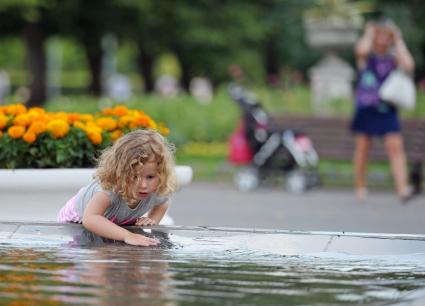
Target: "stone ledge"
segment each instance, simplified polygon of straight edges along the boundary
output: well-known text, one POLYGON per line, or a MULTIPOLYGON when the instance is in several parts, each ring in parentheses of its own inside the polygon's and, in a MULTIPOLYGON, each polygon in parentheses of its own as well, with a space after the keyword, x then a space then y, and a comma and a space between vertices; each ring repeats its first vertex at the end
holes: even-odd
MULTIPOLYGON (((214 247, 221 243, 227 248, 233 246, 237 248, 241 246, 250 250, 258 250, 285 255, 305 255, 317 253, 340 253, 356 255, 394 255, 425 254, 425 235, 392 234, 386 233, 323 232, 317 231, 298 231, 265 229, 231 228, 195 226, 161 226, 139 227, 129 226, 130 231, 138 232, 160 238, 162 247, 170 247, 174 241, 180 241, 178 237, 184 237, 186 241, 195 244, 202 240, 201 247, 208 248, 209 240, 214 241, 214 247)), ((79 224, 62 224, 54 222, 24 222, 0 221, 0 243, 5 244, 45 245, 58 244, 87 245, 111 242, 103 239, 88 232, 79 224)))

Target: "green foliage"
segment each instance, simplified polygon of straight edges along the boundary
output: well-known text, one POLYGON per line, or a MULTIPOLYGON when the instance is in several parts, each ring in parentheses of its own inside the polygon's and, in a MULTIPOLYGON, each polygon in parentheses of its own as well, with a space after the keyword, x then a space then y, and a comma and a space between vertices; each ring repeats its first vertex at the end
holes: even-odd
POLYGON ((0 43, 0 67, 4 69, 5 68, 17 68, 21 69, 25 68, 25 50, 23 42, 19 39, 15 37, 9 37, 7 38, 1 38, 0 43))
MULTIPOLYGON (((101 45, 103 35, 113 33, 118 39, 116 66, 118 72, 130 75, 139 91, 143 79, 134 77, 139 71, 140 55, 147 55, 143 60, 153 63, 158 62, 163 54, 170 54, 178 59, 178 65, 174 62, 154 71, 156 76, 159 70, 185 77, 185 81, 200 75, 208 77, 217 85, 229 79, 228 68, 230 64, 237 64, 243 68, 248 79, 259 85, 269 73, 278 74, 281 69, 289 67, 306 73, 309 67, 318 60, 320 53, 306 46, 304 35, 303 17, 308 16, 305 12, 315 12, 322 17, 331 14, 344 18, 361 19, 362 13, 375 9, 371 14, 377 15, 380 11, 383 15, 393 18, 400 27, 417 64, 417 71, 423 73, 425 63, 423 47, 425 37, 422 17, 425 7, 420 1, 373 0, 369 1, 287 0, 249 1, 239 0, 220 2, 209 0, 196 1, 112 0, 108 1, 56 0, 9 0, 0 2, 0 67, 9 72, 14 87, 28 84, 31 79, 26 71, 26 56, 21 34, 27 23, 36 23, 42 31, 48 46, 50 40, 59 40, 62 44, 62 85, 67 88, 79 88, 82 92, 88 83, 101 73, 100 69, 89 70, 87 55, 96 63, 105 50, 101 45)), ((350 55, 352 61, 352 50, 347 50, 350 55)))

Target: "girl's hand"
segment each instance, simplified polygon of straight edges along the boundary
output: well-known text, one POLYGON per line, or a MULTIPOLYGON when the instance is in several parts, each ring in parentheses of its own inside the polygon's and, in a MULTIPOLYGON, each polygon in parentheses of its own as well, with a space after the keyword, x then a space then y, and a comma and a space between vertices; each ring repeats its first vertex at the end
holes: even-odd
POLYGON ((397 42, 403 39, 402 36, 402 34, 399 28, 395 25, 393 26, 392 27, 392 31, 395 43, 396 42, 397 42))
POLYGON ((131 245, 140 246, 150 246, 157 245, 161 242, 159 240, 151 238, 138 234, 130 232, 129 232, 125 235, 124 242, 131 245))
POLYGON ((135 225, 138 226, 157 225, 155 224, 157 223, 153 220, 147 217, 141 216, 143 217, 139 217, 136 221, 135 225))
POLYGON ((370 21, 366 23, 365 28, 365 35, 367 35, 369 37, 373 37, 375 33, 376 29, 376 24, 373 22, 370 21))

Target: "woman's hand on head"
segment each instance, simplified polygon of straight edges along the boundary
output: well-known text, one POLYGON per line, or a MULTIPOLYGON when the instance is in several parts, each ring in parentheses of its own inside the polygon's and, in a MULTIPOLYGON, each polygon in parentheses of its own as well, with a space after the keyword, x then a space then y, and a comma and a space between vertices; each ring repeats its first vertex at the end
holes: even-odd
POLYGON ((370 21, 366 23, 365 28, 365 34, 371 37, 375 34, 376 24, 374 22, 370 21))
POLYGON ((124 241, 126 243, 130 245, 141 246, 152 246, 157 245, 161 242, 159 240, 152 238, 150 238, 140 234, 133 233, 129 231, 125 236, 124 241))
POLYGON ((392 31, 394 39, 394 42, 397 42, 403 39, 402 36, 401 30, 400 30, 398 26, 394 25, 392 27, 392 31))
POLYGON ((138 226, 157 225, 155 224, 157 223, 153 220, 151 218, 142 216, 143 217, 139 217, 136 221, 135 225, 138 226))

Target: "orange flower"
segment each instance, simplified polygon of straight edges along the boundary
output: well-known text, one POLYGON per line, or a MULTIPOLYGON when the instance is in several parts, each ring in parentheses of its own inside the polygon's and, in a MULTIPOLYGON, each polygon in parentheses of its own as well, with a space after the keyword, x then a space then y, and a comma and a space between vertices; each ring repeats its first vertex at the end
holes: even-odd
POLYGON ((14 118, 13 123, 15 125, 20 125, 25 127, 29 125, 30 123, 30 118, 28 114, 19 114, 14 118))
POLYGON ((49 120, 50 116, 48 114, 44 113, 42 113, 30 112, 32 111, 28 112, 29 117, 32 122, 37 121, 42 121, 47 122, 49 120))
POLYGON ((95 122, 91 121, 89 122, 87 122, 86 127, 87 131, 88 130, 94 131, 98 133, 102 133, 102 128, 98 126, 95 122))
POLYGON ((31 131, 27 131, 23 136, 23 140, 27 142, 28 143, 33 143, 36 139, 36 135, 35 133, 31 131))
POLYGON ((80 121, 85 122, 92 121, 94 120, 93 115, 89 114, 81 114, 80 119, 80 121))
POLYGON ((47 128, 47 124, 43 121, 35 121, 30 125, 29 130, 29 131, 33 132, 36 135, 38 135, 46 131, 47 128))
POLYGON ((56 119, 51 121, 47 124, 47 129, 51 134, 54 138, 61 138, 65 136, 69 131, 70 127, 67 121, 60 119, 56 119))
POLYGON ((76 113, 69 113, 68 116, 68 121, 71 125, 72 124, 76 121, 79 121, 81 116, 80 114, 76 113))
POLYGON ((110 132, 111 140, 114 141, 121 137, 121 135, 122 137, 124 133, 120 130, 117 130, 113 131, 111 134, 110 132))
POLYGON ((149 119, 148 127, 153 129, 157 129, 157 125, 155 121, 150 118, 149 119))
POLYGON ((130 116, 123 116, 119 118, 118 123, 119 128, 124 128, 128 126, 128 124, 134 119, 130 116))
POLYGON ((117 124, 116 120, 113 119, 108 117, 104 117, 96 120, 96 124, 103 129, 107 131, 111 131, 117 128, 117 124))
POLYGON ((27 113, 30 119, 30 121, 39 120, 40 120, 43 118, 47 118, 46 112, 42 108, 38 107, 33 107, 29 109, 27 113))
POLYGON ((52 113, 52 118, 55 119, 53 120, 58 119, 68 122, 68 114, 64 112, 58 112, 56 113, 52 113))
POLYGON ((117 116, 123 116, 128 114, 128 112, 129 112, 127 107, 126 106, 118 105, 119 106, 115 106, 113 110, 113 114, 117 116))
POLYGON ((86 130, 86 134, 89 139, 94 145, 98 145, 98 144, 102 143, 103 139, 101 133, 94 129, 89 128, 87 129, 86 130))
POLYGON ((45 113, 45 110, 43 108, 39 107, 32 107, 27 111, 29 112, 44 113, 45 113))
POLYGON ((162 135, 167 136, 168 136, 170 131, 169 128, 168 128, 162 123, 160 123, 158 127, 158 130, 162 135))
POLYGON ((11 104, 6 107, 6 114, 12 115, 14 116, 25 113, 26 111, 26 107, 22 104, 11 104))
POLYGON ((13 126, 8 129, 8 134, 11 138, 16 139, 18 139, 22 137, 25 132, 25 128, 22 126, 13 126))
POLYGON ((81 121, 77 121, 73 123, 73 126, 76 128, 83 130, 85 130, 86 126, 81 121))
POLYGON ((107 116, 114 115, 114 110, 111 108, 106 108, 102 110, 102 114, 107 116))
POLYGON ((145 116, 139 116, 141 115, 134 117, 132 121, 130 123, 129 127, 132 129, 139 127, 147 127, 149 124, 149 117, 144 115, 145 116))
POLYGON ((6 116, 2 114, 0 114, 0 129, 2 129, 6 127, 9 120, 10 119, 6 116))

